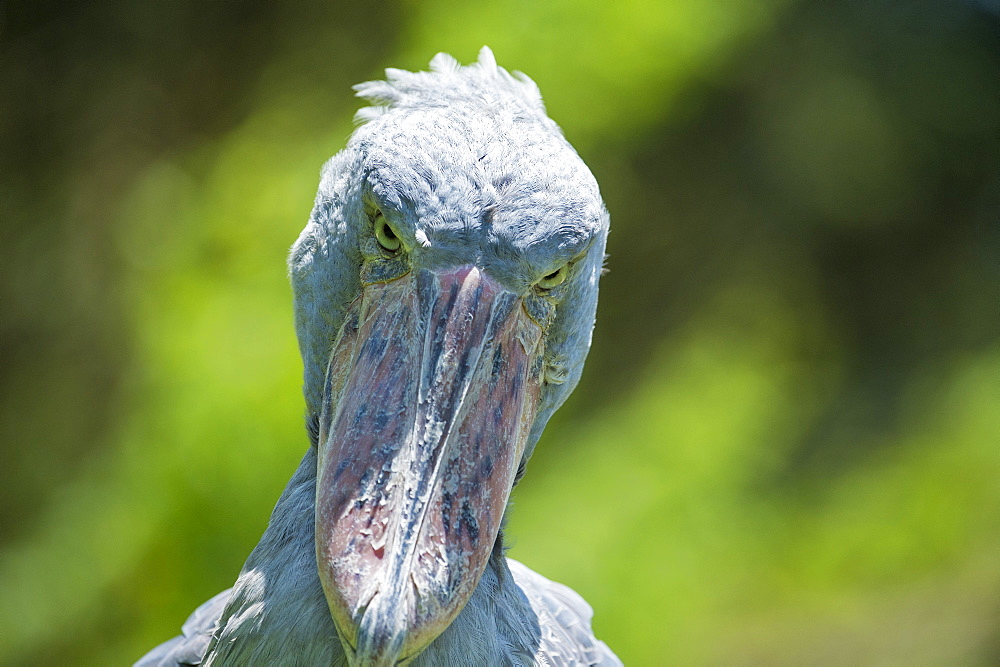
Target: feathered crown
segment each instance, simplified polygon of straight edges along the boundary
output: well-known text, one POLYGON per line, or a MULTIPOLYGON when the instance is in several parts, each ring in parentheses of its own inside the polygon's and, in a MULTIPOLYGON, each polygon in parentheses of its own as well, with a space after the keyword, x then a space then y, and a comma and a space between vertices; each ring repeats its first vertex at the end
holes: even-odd
POLYGON ((414 72, 393 68, 386 68, 386 80, 369 81, 355 85, 356 95, 373 105, 359 109, 354 118, 359 125, 373 120, 391 109, 417 106, 444 105, 456 100, 467 100, 471 97, 479 97, 490 103, 498 102, 497 93, 508 94, 511 99, 530 112, 545 116, 545 109, 538 86, 526 75, 519 71, 509 72, 497 64, 492 50, 485 45, 479 52, 478 61, 465 67, 449 54, 439 53, 429 62, 430 72, 414 72))

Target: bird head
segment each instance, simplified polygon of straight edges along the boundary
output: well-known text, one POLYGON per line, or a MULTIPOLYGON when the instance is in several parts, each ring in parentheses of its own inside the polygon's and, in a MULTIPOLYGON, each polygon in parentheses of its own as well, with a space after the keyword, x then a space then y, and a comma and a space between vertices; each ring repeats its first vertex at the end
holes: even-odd
POLYGON ((609 219, 594 178, 544 109, 537 86, 526 76, 499 68, 486 47, 475 64, 465 67, 441 53, 432 60, 430 73, 387 70, 387 80, 357 85, 358 95, 374 105, 358 112, 360 124, 345 149, 325 165, 311 218, 289 255, 297 331, 303 358, 307 411, 317 430, 316 556, 319 574, 344 650, 357 664, 396 664, 413 658, 453 621, 473 592, 493 551, 509 496, 547 420, 577 384, 590 343, 609 219))

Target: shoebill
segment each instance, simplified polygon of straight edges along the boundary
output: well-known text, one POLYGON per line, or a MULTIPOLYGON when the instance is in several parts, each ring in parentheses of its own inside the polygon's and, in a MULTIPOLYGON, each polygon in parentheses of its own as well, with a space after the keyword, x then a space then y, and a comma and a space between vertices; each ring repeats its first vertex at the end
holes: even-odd
POLYGON ((577 384, 590 343, 609 219, 594 177, 546 113, 537 87, 528 77, 499 68, 486 47, 475 64, 463 67, 444 53, 432 59, 429 73, 387 69, 387 80, 358 84, 356 93, 373 105, 358 112, 359 125, 345 149, 325 164, 310 220, 289 254, 296 328, 304 365, 304 389, 311 446, 276 505, 265 534, 250 555, 234 586, 198 608, 183 627, 183 634, 151 651, 137 665, 424 665, 621 664, 590 629, 591 609, 576 593, 503 556, 504 511, 545 424, 577 384))

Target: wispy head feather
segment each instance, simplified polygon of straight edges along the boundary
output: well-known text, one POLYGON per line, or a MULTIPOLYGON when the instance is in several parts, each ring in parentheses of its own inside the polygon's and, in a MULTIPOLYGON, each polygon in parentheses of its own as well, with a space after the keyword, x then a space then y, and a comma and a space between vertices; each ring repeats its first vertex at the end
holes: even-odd
POLYGON ((361 83, 354 86, 357 96, 369 102, 372 106, 362 108, 355 114, 355 121, 360 124, 373 120, 391 109, 419 106, 436 106, 448 104, 452 101, 477 96, 492 102, 498 93, 531 112, 546 115, 539 88, 529 77, 518 71, 511 73, 497 65, 494 55, 489 47, 485 46, 480 51, 478 61, 463 67, 454 57, 440 52, 431 59, 429 72, 414 72, 392 68, 385 69, 387 79, 361 83))

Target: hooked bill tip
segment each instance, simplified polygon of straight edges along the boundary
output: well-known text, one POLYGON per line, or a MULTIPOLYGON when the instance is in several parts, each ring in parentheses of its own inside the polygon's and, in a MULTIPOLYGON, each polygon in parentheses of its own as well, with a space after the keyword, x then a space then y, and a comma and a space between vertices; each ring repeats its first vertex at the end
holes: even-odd
POLYGON ((399 600, 396 596, 376 592, 363 612, 357 631, 357 646, 352 664, 360 665, 389 666, 397 664, 406 645, 410 600, 405 595, 399 600))

